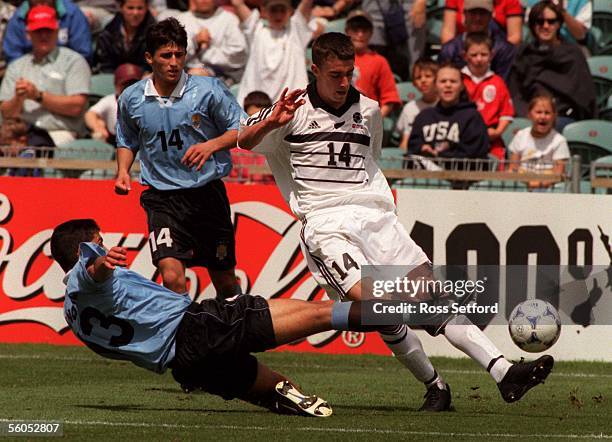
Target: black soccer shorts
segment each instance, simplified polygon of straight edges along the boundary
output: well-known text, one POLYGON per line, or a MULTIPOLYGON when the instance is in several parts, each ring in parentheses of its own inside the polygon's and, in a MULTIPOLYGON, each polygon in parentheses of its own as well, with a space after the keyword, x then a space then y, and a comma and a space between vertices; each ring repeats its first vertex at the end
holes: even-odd
POLYGON ((229 270, 236 266, 234 230, 231 220, 231 211, 224 184, 221 180, 214 180, 200 188, 165 191, 149 188, 142 193, 140 200, 141 206, 146 210, 149 233, 149 243, 154 265, 162 258, 171 257, 181 260, 187 265, 203 266, 213 270, 229 270))
POLYGON ((170 365, 174 379, 181 384, 199 388, 228 400, 243 396, 254 384, 257 374, 257 359, 249 353, 263 351, 277 347, 268 302, 260 296, 240 295, 226 300, 209 299, 198 303, 192 303, 185 314, 177 330, 175 357, 170 365))

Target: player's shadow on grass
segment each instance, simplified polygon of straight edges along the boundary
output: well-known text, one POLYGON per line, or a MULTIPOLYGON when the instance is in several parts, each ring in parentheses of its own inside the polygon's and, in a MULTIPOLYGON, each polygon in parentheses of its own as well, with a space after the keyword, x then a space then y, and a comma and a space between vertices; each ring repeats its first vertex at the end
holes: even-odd
POLYGON ((118 404, 116 405, 75 405, 75 407, 80 408, 102 410, 114 412, 132 412, 153 411, 172 412, 195 413, 225 413, 229 414, 260 413, 270 413, 264 409, 259 410, 247 409, 242 410, 222 408, 179 408, 157 407, 150 407, 142 405, 126 404, 118 404))

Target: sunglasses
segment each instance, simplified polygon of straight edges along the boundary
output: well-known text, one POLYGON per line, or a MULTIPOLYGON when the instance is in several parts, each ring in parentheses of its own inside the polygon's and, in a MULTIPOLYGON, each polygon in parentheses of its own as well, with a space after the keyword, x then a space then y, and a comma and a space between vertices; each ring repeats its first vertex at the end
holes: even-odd
POLYGON ((535 20, 536 24, 540 26, 543 26, 545 23, 549 25, 553 25, 559 22, 559 21, 560 20, 556 19, 539 18, 535 20))

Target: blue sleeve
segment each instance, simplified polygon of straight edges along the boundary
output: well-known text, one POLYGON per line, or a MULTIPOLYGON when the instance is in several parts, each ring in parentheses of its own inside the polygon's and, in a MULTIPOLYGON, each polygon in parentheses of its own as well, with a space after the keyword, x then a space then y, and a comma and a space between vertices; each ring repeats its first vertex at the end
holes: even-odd
POLYGON ((212 99, 208 103, 209 113, 213 118, 214 124, 221 134, 231 130, 240 130, 240 120, 248 118, 248 116, 242 109, 232 94, 218 78, 213 78, 214 84, 212 89, 213 93, 212 99))
POLYGON ((117 147, 125 147, 131 149, 134 153, 138 151, 140 146, 139 133, 139 129, 131 117, 131 113, 129 107, 129 95, 124 91, 119 98, 117 112, 116 135, 116 143, 117 147))
POLYGON ((69 40, 67 46, 82 55, 91 66, 92 60, 92 40, 89 25, 85 16, 78 7, 75 6, 75 9, 71 13, 71 18, 69 28, 69 40))
POLYGON ((107 279, 106 281, 100 282, 95 281, 88 272, 87 269, 89 263, 99 257, 106 255, 106 250, 100 246, 94 243, 84 243, 79 244, 79 260, 74 269, 81 285, 88 289, 96 292, 110 284, 112 284, 112 278, 107 279))
POLYGON ((27 52, 25 42, 29 41, 26 36, 22 21, 18 18, 18 9, 8 22, 3 41, 3 50, 8 64, 23 55, 27 52))
POLYGON ((508 82, 509 77, 511 69, 513 65, 516 53, 516 47, 509 43, 503 42, 505 43, 494 49, 496 52, 492 61, 492 70, 497 74, 503 78, 505 82, 508 82))

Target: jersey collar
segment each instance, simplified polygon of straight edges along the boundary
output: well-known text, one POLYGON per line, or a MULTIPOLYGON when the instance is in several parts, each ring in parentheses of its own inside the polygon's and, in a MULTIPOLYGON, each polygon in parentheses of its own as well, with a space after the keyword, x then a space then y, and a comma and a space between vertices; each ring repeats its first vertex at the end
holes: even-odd
POLYGON ((320 108, 337 117, 341 117, 352 105, 359 102, 360 98, 360 93, 352 86, 350 86, 345 103, 340 108, 336 109, 327 104, 319 95, 316 89, 316 81, 314 81, 307 86, 308 96, 313 108, 320 108))
POLYGON ((472 74, 468 67, 464 66, 461 70, 462 73, 468 77, 476 84, 478 84, 494 75, 493 71, 489 69, 482 77, 478 77, 472 74))
MULTIPOLYGON (((170 95, 170 99, 176 99, 182 97, 186 87, 186 83, 189 76, 183 71, 179 80, 177 84, 174 89, 170 95)), ((145 96, 154 97, 162 102, 164 100, 159 94, 155 88, 153 83, 153 79, 149 78, 145 84, 144 93, 145 96)), ((171 100, 169 101, 175 101, 171 100)))

